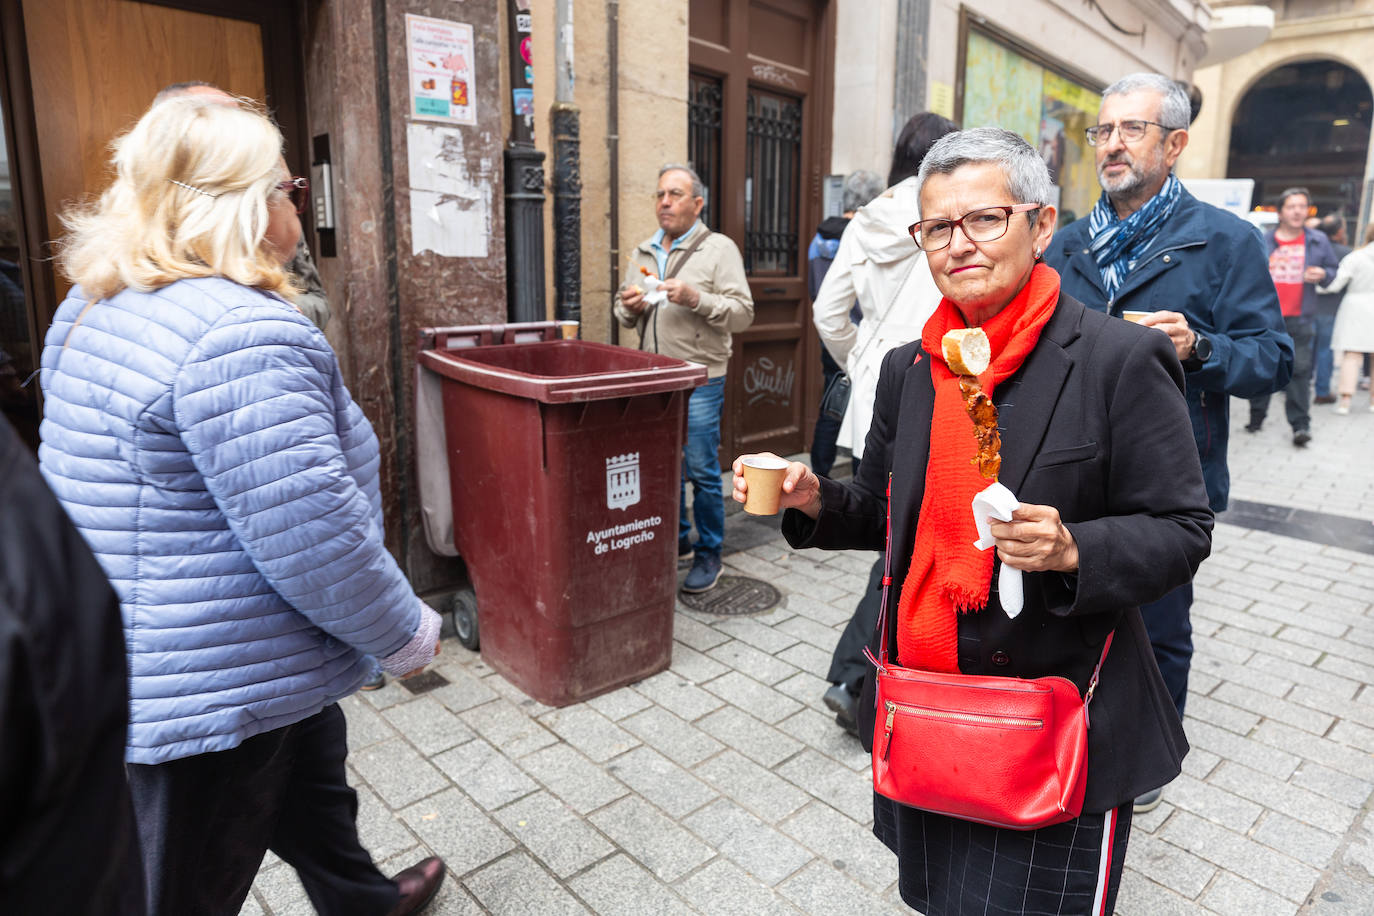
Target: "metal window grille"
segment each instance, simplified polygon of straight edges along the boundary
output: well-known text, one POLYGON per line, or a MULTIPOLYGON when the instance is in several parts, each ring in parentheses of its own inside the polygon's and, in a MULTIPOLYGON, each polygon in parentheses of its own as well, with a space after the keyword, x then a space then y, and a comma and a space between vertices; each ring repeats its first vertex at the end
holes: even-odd
POLYGON ((747 136, 745 203, 745 244, 743 253, 746 272, 790 274, 796 271, 799 242, 800 178, 803 117, 801 100, 751 87, 747 102, 747 136))
POLYGON ((701 217, 708 227, 718 227, 716 203, 720 198, 722 115, 723 84, 721 79, 693 72, 689 74, 689 108, 688 141, 689 163, 701 178, 706 188, 705 202, 701 217))

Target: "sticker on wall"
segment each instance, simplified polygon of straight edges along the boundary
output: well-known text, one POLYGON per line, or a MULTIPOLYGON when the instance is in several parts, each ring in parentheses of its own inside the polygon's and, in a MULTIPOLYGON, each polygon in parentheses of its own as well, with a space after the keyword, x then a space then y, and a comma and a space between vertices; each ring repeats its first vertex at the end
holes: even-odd
POLYGON ((491 230, 492 179, 489 160, 481 160, 475 176, 470 170, 461 130, 455 127, 410 122, 407 127, 411 214, 412 254, 428 252, 449 257, 487 257, 491 230))
POLYGON ((954 88, 951 84, 938 81, 931 81, 929 88, 929 110, 934 113, 950 119, 954 118, 955 97, 954 88))
POLYGON ((469 24, 406 14, 407 49, 410 85, 410 116, 415 119, 476 126, 476 116, 473 27, 469 24))

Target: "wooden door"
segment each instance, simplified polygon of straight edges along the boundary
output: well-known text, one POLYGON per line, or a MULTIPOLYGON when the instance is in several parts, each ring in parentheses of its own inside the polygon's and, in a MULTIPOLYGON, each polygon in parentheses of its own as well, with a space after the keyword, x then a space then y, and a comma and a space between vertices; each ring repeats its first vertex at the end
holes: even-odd
MULTIPOLYGON (((297 175, 308 165, 301 119, 296 37, 292 4, 270 0, 159 2, 128 0, 44 0, 22 4, 22 23, 27 61, 28 110, 39 173, 21 176, 31 192, 25 196, 42 207, 40 218, 28 222, 42 238, 31 239, 31 249, 40 250, 63 233, 59 215, 68 204, 99 192, 109 183, 109 142, 145 111, 159 89, 176 82, 205 81, 233 93, 265 101, 287 133, 287 161, 297 175)), ((46 281, 38 284, 36 325, 44 329, 69 283, 48 265, 46 281)))
POLYGON ((767 450, 789 455, 806 449, 814 422, 820 386, 819 344, 812 327, 806 280, 806 247, 821 216, 821 178, 828 165, 834 11, 824 0, 692 0, 690 10, 689 155, 708 188, 707 225, 730 236, 741 248, 755 303, 755 324, 734 339, 722 426, 722 464, 743 452, 767 450))

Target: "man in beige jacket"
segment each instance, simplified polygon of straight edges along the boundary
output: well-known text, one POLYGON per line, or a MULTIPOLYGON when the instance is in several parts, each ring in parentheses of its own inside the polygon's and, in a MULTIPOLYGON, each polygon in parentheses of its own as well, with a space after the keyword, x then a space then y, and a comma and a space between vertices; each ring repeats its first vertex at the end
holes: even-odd
POLYGON ((724 524, 724 495, 717 456, 726 369, 731 352, 732 334, 748 327, 753 322, 753 302, 739 249, 726 235, 711 232, 700 220, 705 189, 698 175, 687 166, 671 164, 660 170, 655 203, 660 230, 634 250, 626 280, 616 295, 614 309, 621 324, 638 330, 641 349, 703 364, 708 368, 709 383, 693 391, 689 402, 680 505, 679 563, 693 562, 682 590, 699 593, 714 587, 720 575, 724 524), (695 546, 690 538, 691 524, 687 521, 685 480, 690 479, 694 490, 693 513, 698 536, 695 546))

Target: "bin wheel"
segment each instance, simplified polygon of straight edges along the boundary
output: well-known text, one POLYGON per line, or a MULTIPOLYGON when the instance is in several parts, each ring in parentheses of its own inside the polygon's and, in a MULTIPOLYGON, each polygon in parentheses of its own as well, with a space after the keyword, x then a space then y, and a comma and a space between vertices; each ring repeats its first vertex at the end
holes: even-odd
POLYGON ((467 590, 454 593, 452 600, 452 614, 455 631, 460 642, 467 649, 477 651, 480 647, 480 640, 477 609, 474 595, 467 590))

